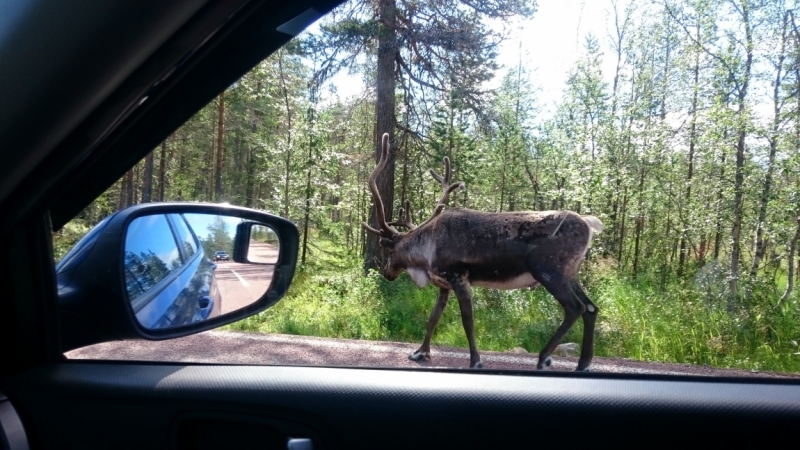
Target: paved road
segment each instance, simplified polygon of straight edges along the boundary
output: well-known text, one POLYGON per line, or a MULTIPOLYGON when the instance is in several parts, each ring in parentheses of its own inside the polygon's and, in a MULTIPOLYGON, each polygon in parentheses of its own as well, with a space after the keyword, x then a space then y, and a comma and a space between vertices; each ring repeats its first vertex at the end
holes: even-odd
POLYGON ((279 252, 279 248, 273 245, 266 243, 256 241, 251 239, 248 250, 247 259, 252 262, 265 263, 277 263, 279 252))
POLYGON ((275 266, 267 265, 244 264, 225 261, 218 261, 215 276, 221 297, 222 314, 240 309, 254 302, 263 296, 272 281, 275 266))
MULTIPOLYGON (((444 367, 466 369, 469 363, 469 355, 466 349, 433 346, 432 360, 427 362, 416 362, 408 360, 407 355, 418 348, 418 344, 372 341, 366 341, 223 331, 210 331, 187 337, 165 341, 134 341, 105 343, 74 350, 66 354, 69 359, 164 361, 237 364, 307 365, 424 368, 444 367)), ((620 359, 598 358, 594 360, 592 368, 594 372, 749 377, 785 377, 800 378, 800 375, 791 375, 720 369, 691 365, 650 363, 620 359)), ((525 353, 497 352, 481 352, 486 369, 519 370, 535 370, 537 359, 534 355, 525 353)), ((567 371, 576 368, 577 357, 554 357, 552 370, 567 371)))

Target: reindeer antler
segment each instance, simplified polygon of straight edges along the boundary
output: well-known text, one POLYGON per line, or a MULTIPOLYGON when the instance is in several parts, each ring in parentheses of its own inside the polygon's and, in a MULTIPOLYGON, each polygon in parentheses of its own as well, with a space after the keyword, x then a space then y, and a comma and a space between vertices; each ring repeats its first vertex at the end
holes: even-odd
POLYGON ((410 232, 418 227, 411 222, 410 213, 410 203, 407 199, 404 203, 404 207, 400 208, 398 216, 398 220, 389 223, 390 226, 401 226, 407 228, 410 232))
POLYGON ((449 195, 454 191, 460 188, 465 189, 465 184, 461 182, 450 184, 451 174, 451 166, 449 158, 446 155, 443 159, 445 169, 444 176, 439 175, 435 170, 431 169, 429 170, 434 179, 441 184, 443 192, 430 218, 420 225, 418 226, 421 227, 429 222, 439 215, 444 209, 446 207, 449 200, 449 195))
POLYGON ((377 223, 381 230, 373 228, 364 222, 362 222, 362 226, 369 232, 378 236, 387 238, 391 238, 398 235, 398 231, 387 223, 385 218, 384 205, 380 196, 376 181, 378 175, 385 167, 388 160, 388 155, 390 150, 389 145, 389 133, 383 133, 382 140, 381 152, 379 160, 369 177, 368 181, 368 185, 372 195, 375 205, 377 223))

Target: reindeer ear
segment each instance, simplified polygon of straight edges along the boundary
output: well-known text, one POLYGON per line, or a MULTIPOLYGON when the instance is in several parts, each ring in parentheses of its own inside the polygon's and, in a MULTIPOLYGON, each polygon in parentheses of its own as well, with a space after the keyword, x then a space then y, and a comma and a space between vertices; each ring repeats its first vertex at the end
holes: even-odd
POLYGON ((390 239, 386 238, 382 238, 379 240, 379 244, 384 247, 387 248, 391 249, 395 247, 396 242, 390 239))

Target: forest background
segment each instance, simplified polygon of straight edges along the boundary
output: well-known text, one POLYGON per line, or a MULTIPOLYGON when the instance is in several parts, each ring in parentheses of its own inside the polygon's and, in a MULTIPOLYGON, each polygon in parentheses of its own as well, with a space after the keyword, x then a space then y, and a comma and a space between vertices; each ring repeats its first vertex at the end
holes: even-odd
MULTIPOLYGON (((394 158, 378 183, 390 218, 407 199, 417 224, 430 215, 441 191, 427 169, 440 169, 444 155, 453 162, 453 181, 464 181, 467 187, 452 197, 449 206, 491 211, 567 209, 600 217, 606 230, 596 237, 582 272, 583 283, 599 308, 597 355, 794 372, 800 371, 800 313, 795 285, 800 267, 800 31, 795 2, 781 0, 665 0, 650 2, 602 2, 606 12, 604 35, 578 33, 582 51, 560 80, 558 99, 543 105, 541 79, 525 60, 521 34, 517 63, 499 67, 498 54, 508 43, 512 24, 536 23, 537 5, 531 0, 430 0, 350 0, 254 68, 193 117, 53 237, 58 259, 100 219, 128 205, 158 201, 225 202, 267 211, 294 220, 301 232, 300 267, 289 293, 276 307, 229 326, 234 329, 364 339, 419 342, 436 295, 434 288, 417 289, 406 275, 390 284, 374 271, 384 257, 360 224, 374 218, 366 180, 374 166, 380 133, 390 132, 394 158), (336 79, 364 88, 343 98, 335 92, 336 79)), ((542 290, 475 290, 476 335, 480 349, 508 350, 517 346, 537 352, 559 324, 563 313, 555 300, 542 290)), ((467 346, 457 309, 449 308, 441 320, 433 343, 467 346)), ((575 342, 581 331, 578 324, 566 338, 575 342)))

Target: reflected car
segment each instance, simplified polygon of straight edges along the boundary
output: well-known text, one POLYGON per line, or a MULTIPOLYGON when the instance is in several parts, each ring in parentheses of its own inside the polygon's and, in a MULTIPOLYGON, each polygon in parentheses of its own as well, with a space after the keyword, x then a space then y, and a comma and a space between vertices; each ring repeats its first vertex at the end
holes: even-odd
MULTIPOLYGON (((179 214, 158 214, 139 217, 131 222, 126 232, 124 258, 120 263, 132 309, 140 325, 148 329, 160 329, 202 321, 218 316, 221 310, 221 297, 215 277, 216 264, 207 258, 202 245, 186 219, 179 214)), ((103 220, 73 246, 56 267, 59 301, 68 304, 70 295, 78 295, 75 280, 93 276, 88 269, 93 247, 102 234, 105 226, 116 213, 103 220)))
POLYGON ((214 254, 214 261, 228 261, 231 259, 230 258, 229 254, 225 251, 216 251, 214 254))

